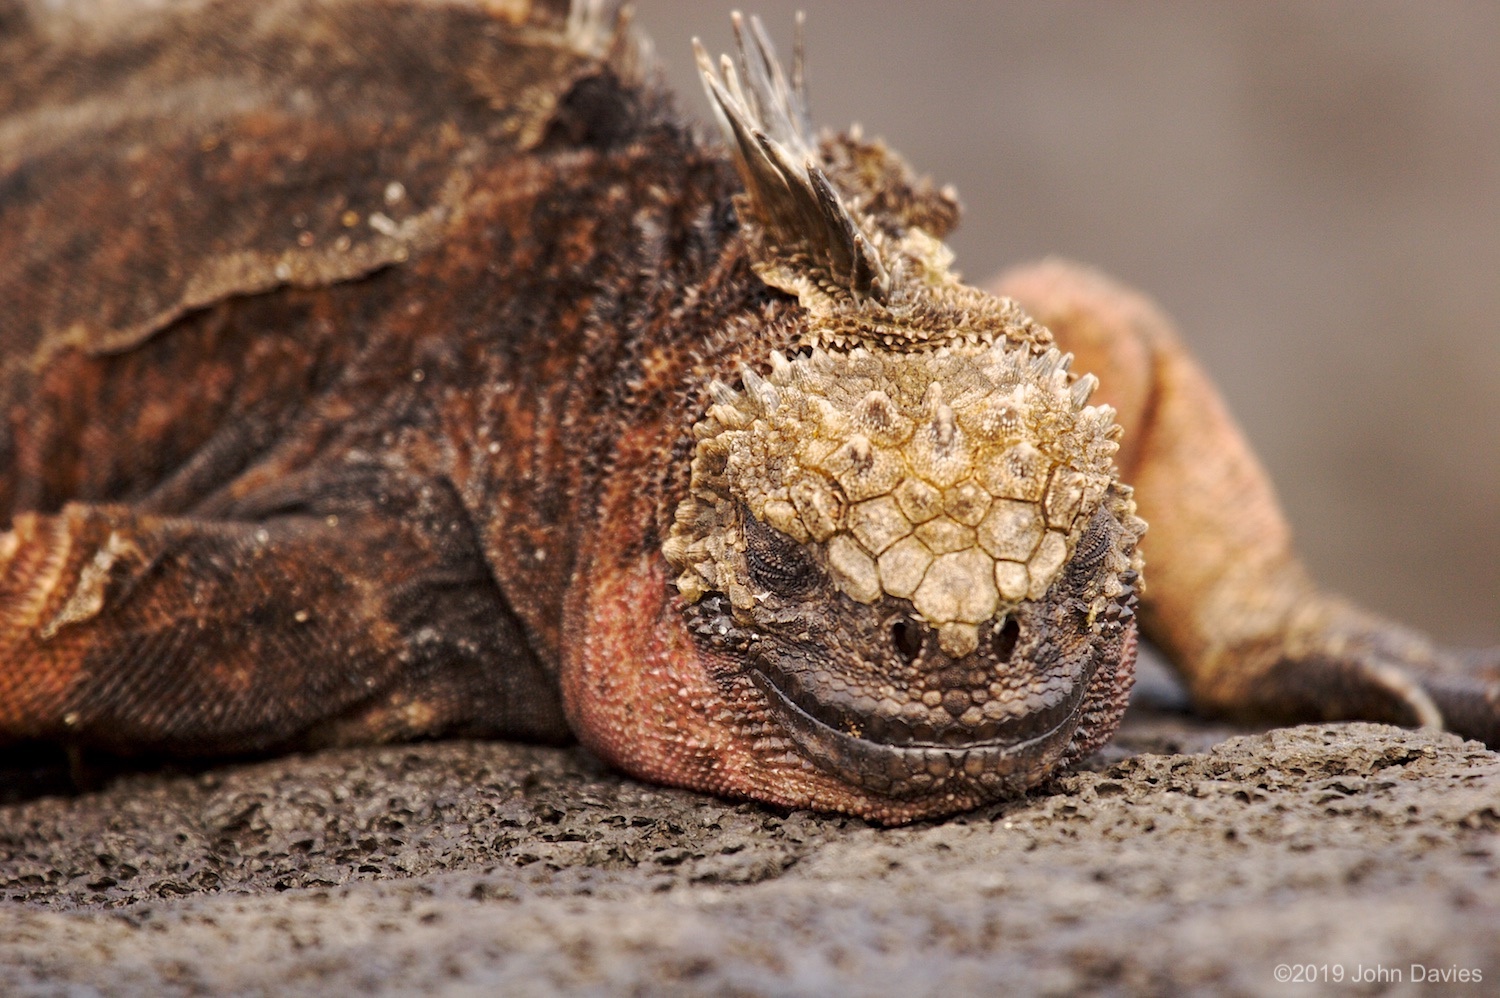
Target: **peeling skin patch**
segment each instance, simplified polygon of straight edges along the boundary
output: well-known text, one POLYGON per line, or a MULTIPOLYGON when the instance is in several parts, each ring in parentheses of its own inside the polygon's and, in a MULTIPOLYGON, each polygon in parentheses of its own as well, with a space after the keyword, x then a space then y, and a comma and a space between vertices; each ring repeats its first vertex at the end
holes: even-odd
MULTIPOLYGON (((15 517, 13 529, 0 540, 0 554, 5 562, 0 567, 13 574, 17 570, 26 583, 4 609, 4 623, 14 627, 31 627, 42 621, 50 606, 56 605, 59 586, 75 556, 73 534, 47 518, 31 513, 23 513, 15 517), (17 552, 29 552, 31 564, 18 566, 12 564, 17 552)), ((45 641, 67 624, 97 613, 99 595, 81 581, 60 609, 37 630, 45 641)), ((83 570, 87 574, 102 559, 106 559, 105 572, 113 562, 113 556, 102 549, 83 570)))
POLYGON ((81 568, 76 586, 59 611, 38 630, 39 637, 45 641, 53 638, 65 627, 85 622, 98 614, 104 605, 106 588, 115 565, 121 558, 142 559, 142 553, 133 542, 121 536, 118 531, 112 531, 90 561, 81 568))

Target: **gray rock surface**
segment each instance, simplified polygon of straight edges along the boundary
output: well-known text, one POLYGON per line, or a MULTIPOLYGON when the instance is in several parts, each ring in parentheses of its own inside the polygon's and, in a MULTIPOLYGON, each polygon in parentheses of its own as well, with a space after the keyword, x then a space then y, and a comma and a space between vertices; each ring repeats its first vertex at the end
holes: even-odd
POLYGON ((785 812, 639 784, 611 773, 582 752, 470 741, 330 752, 184 775, 136 774, 81 797, 47 797, 0 808, 0 993, 73 995, 430 993, 861 994, 1065 993, 1081 988, 1143 995, 1203 986, 1242 995, 1277 992, 1277 965, 1314 965, 1323 976, 1399 971, 1403 980, 1341 988, 1348 993, 1482 993, 1500 978, 1500 756, 1452 736, 1364 724, 1313 726, 1237 736, 1176 714, 1136 710, 1109 754, 1032 797, 943 822, 883 830, 853 819, 785 812), (1414 984, 1414 967, 1481 974, 1483 983, 1414 984))

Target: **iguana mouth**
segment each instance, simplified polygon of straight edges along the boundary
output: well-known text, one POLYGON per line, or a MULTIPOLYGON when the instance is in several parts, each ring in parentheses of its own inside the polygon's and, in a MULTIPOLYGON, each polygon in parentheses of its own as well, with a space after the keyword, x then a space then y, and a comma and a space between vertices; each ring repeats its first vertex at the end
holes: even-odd
POLYGON ((881 718, 820 700, 807 691, 793 688, 772 664, 762 661, 748 673, 786 733, 808 759, 845 779, 885 795, 901 798, 923 796, 957 783, 991 798, 1018 794, 1035 781, 1035 773, 1061 756, 1071 740, 1097 667, 1092 662, 1057 702, 996 722, 988 721, 974 728, 950 722, 910 725, 900 720, 881 718))

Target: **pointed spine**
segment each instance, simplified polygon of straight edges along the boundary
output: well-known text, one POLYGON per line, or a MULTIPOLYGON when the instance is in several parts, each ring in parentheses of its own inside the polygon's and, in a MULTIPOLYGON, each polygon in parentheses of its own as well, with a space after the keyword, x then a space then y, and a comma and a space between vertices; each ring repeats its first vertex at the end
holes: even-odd
POLYGON ((739 55, 738 67, 725 55, 717 72, 700 42, 694 39, 695 54, 710 104, 748 194, 753 214, 766 232, 773 252, 804 255, 834 283, 857 295, 883 300, 890 288, 890 275, 853 215, 823 171, 813 145, 806 105, 801 57, 800 27, 792 83, 787 81, 759 18, 750 18, 749 27, 737 13, 733 20, 739 55))

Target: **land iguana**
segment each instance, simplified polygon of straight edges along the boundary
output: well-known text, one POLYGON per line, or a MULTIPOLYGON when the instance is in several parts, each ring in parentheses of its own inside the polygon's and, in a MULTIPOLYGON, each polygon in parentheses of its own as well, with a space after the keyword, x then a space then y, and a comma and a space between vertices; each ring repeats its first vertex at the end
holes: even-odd
POLYGON ((1491 657, 1468 662, 1314 587, 1299 563, 1267 479, 1211 386, 1152 303, 1091 270, 1055 260, 1010 273, 990 293, 959 282, 943 239, 958 221, 958 202, 858 132, 816 135, 808 120, 799 53, 787 75, 757 22, 737 22, 738 62, 699 59, 723 145, 680 118, 629 18, 523 0, 216 0, 173 5, 0 5, 0 690, 0 741, 40 740, 113 752, 210 756, 452 735, 579 741, 612 764, 649 781, 899 823, 1019 794, 1106 742, 1126 705, 1139 635, 1161 646, 1201 711, 1282 721, 1352 717, 1451 728, 1500 746, 1500 669, 1491 657))

